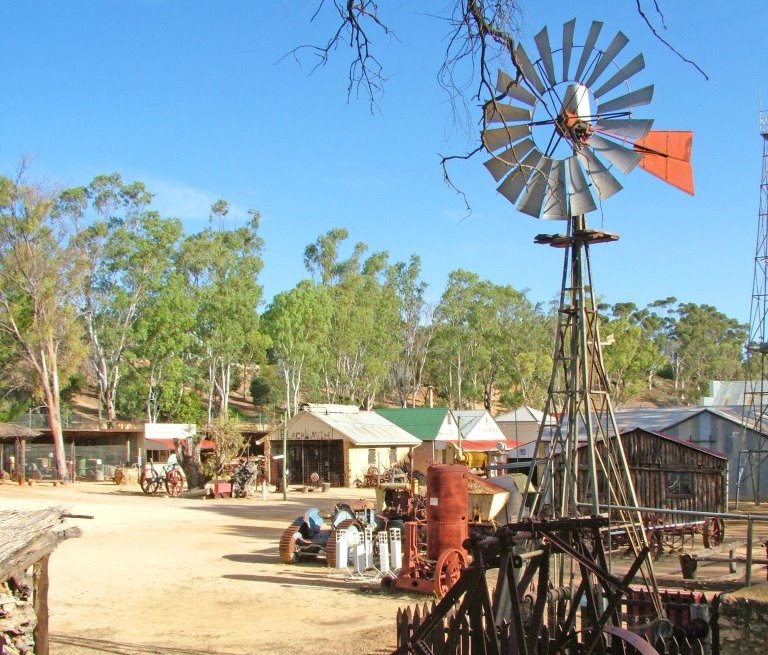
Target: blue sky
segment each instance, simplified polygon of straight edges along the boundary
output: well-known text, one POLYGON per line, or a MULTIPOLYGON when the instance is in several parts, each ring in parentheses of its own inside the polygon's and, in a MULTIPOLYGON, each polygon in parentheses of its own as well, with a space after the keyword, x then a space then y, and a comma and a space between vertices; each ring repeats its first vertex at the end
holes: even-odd
MULTIPOLYGON (((235 215, 244 218, 249 207, 261 211, 265 266, 262 276, 266 301, 306 277, 302 257, 305 246, 333 227, 346 227, 351 234, 344 256, 361 240, 373 251, 388 250, 392 261, 406 261, 412 253, 420 254, 431 300, 439 299, 450 271, 464 267, 495 283, 526 290, 533 301, 550 301, 559 291, 561 252, 532 243, 536 233, 562 231, 562 222, 543 222, 519 213, 498 193, 479 156, 450 167, 453 182, 464 191, 472 211, 467 215, 463 199, 443 183, 439 154, 462 154, 477 145, 480 110, 470 101, 466 120, 454 121, 449 98, 436 82, 450 28, 437 17, 451 1, 380 0, 381 11, 397 38, 371 33, 388 81, 376 111, 370 112, 366 98, 346 100, 348 50, 336 50, 329 65, 310 74, 313 60, 282 57, 297 45, 323 42, 331 28, 330 16, 310 23, 317 1, 267 0, 249 2, 186 0, 29 1, 2 4, 4 32, 0 100, 0 174, 11 174, 24 154, 32 157, 31 176, 65 186, 86 184, 94 175, 118 171, 128 180, 142 180, 156 195, 155 206, 166 215, 181 217, 190 233, 206 227, 209 205, 218 198, 229 199, 235 215)), ((576 42, 582 44, 591 19, 604 21, 601 47, 620 29, 631 39, 619 63, 643 52, 647 68, 632 79, 632 89, 655 83, 654 102, 636 111, 636 117, 655 118, 654 129, 693 130, 696 195, 691 198, 639 170, 619 178, 625 188, 588 217, 590 225, 620 234, 620 242, 592 248, 595 291, 609 303, 631 300, 641 305, 672 295, 682 301, 711 304, 729 316, 748 321, 762 168, 762 144, 758 120, 761 94, 768 94, 766 78, 768 4, 763 0, 717 1, 659 0, 667 26, 662 35, 709 76, 709 80, 653 38, 630 0, 576 2, 526 1, 520 23, 522 43, 534 54, 533 35, 546 24, 555 42, 565 21, 577 18, 576 42)))

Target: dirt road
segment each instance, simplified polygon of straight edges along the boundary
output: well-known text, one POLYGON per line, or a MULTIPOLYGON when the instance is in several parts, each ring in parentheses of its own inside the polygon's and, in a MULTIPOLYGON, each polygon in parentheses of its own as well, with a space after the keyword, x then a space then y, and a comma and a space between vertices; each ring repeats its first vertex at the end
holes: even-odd
POLYGON ((143 496, 137 486, 118 487, 110 483, 79 483, 68 487, 0 485, 0 509, 31 509, 52 505, 66 505, 73 514, 93 515, 93 520, 69 520, 83 529, 83 537, 62 542, 51 558, 50 617, 52 655, 93 655, 101 652, 128 655, 207 655, 284 654, 301 652, 359 655, 389 653, 395 648, 395 616, 398 608, 424 600, 413 596, 380 592, 376 584, 364 583, 323 564, 289 565, 280 563, 277 552, 278 539, 291 520, 312 505, 328 510, 339 500, 373 496, 370 490, 332 490, 328 493, 290 492, 286 502, 281 494, 269 493, 268 498, 201 500, 143 496))

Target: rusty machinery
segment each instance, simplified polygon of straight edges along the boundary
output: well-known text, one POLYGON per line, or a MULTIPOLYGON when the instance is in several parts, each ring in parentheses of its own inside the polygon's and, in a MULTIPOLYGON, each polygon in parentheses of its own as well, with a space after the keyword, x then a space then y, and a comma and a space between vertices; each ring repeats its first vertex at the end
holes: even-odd
POLYGON ((469 653, 477 655, 560 653, 613 653, 651 655, 659 652, 649 640, 662 644, 658 628, 654 623, 641 624, 642 617, 633 617, 634 624, 623 627, 619 604, 631 591, 629 584, 640 569, 649 549, 644 545, 622 576, 610 574, 600 533, 608 527, 608 517, 597 516, 546 520, 527 519, 502 526, 489 536, 470 536, 464 543, 473 553, 473 561, 421 624, 415 627, 407 643, 401 643, 397 654, 469 653), (570 563, 570 579, 567 585, 560 587, 555 569, 562 562, 570 563), (491 593, 487 581, 489 568, 499 568, 495 588, 491 593))
POLYGON ((457 580, 468 562, 468 555, 463 543, 468 536, 468 468, 463 465, 432 465, 427 469, 426 522, 409 521, 405 523, 405 535, 403 547, 403 564, 395 580, 385 579, 381 583, 400 589, 425 593, 434 593, 441 597, 457 580))
POLYGON ((336 504, 331 513, 324 514, 318 508, 310 508, 292 522, 283 532, 279 545, 280 559, 285 563, 295 563, 303 561, 324 558, 329 567, 337 567, 337 533, 342 530, 360 535, 369 527, 373 534, 392 528, 400 529, 402 538, 405 523, 410 520, 423 521, 426 515, 423 498, 415 493, 411 483, 381 483, 376 490, 376 502, 362 500, 336 504))

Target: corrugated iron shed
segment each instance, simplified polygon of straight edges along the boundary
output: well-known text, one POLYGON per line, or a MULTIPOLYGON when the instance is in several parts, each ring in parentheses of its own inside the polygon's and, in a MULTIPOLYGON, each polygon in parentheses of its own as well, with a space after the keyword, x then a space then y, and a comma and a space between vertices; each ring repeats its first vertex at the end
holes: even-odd
MULTIPOLYGON (((418 446, 422 441, 402 428, 373 411, 362 411, 355 406, 327 405, 306 405, 305 410, 340 434, 339 436, 347 439, 355 446, 383 447, 388 446, 418 446)), ((301 420, 301 412, 294 418, 301 420)))

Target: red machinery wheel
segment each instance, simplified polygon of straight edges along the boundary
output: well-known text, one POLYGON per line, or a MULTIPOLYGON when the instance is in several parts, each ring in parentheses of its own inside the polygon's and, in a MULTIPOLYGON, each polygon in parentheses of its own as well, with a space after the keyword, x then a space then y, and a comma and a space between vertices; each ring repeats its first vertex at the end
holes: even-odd
POLYGON ((723 542, 725 529, 723 518, 710 517, 705 520, 702 531, 703 543, 705 548, 708 548, 720 545, 723 542))
POLYGON ((458 580, 462 571, 467 565, 467 561, 465 555, 457 549, 447 549, 440 554, 435 567, 434 578, 434 591, 439 598, 442 598, 447 592, 458 580))
POLYGON ((363 533, 364 529, 363 525, 356 519, 347 519, 342 521, 330 531, 329 539, 326 543, 326 562, 328 567, 335 568, 337 551, 336 544, 336 536, 337 530, 345 529, 349 532, 355 530, 360 533, 363 533))
POLYGON ((184 486, 184 481, 181 472, 177 469, 172 469, 167 473, 165 481, 165 486, 168 494, 173 497, 178 497, 182 494, 184 486))
POLYGON ((296 546, 295 537, 299 530, 299 525, 294 521, 282 534, 279 545, 279 551, 280 559, 283 563, 290 564, 295 563, 296 559, 296 546))

